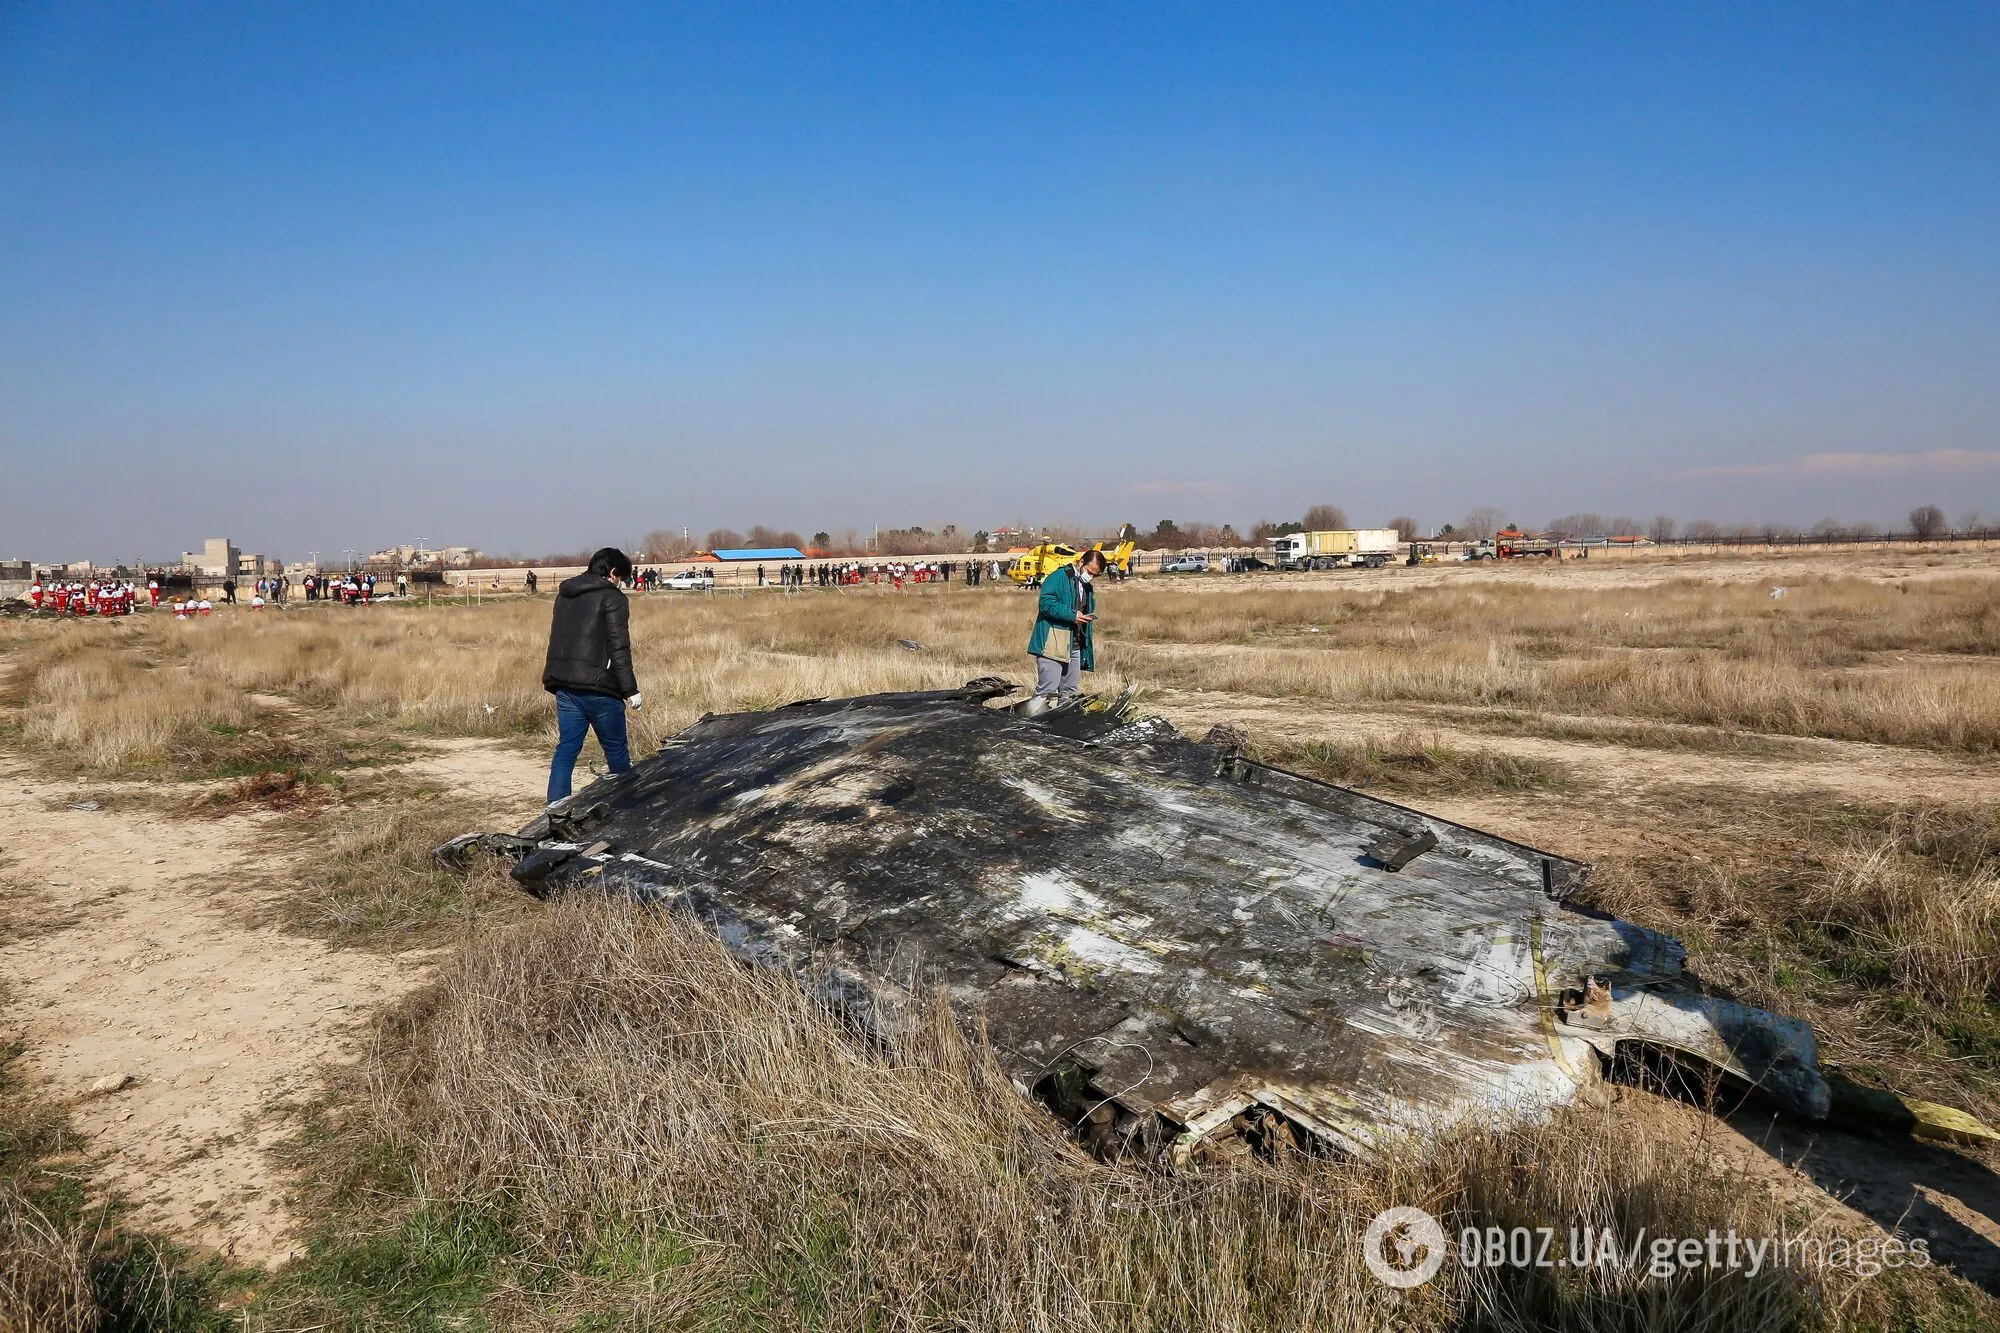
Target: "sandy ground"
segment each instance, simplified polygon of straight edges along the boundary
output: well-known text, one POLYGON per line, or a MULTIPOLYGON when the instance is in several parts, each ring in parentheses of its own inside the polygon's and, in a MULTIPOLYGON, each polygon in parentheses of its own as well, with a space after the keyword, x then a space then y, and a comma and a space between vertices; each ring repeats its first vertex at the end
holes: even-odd
MULTIPOLYGON (((1608 743, 1498 734, 1462 725, 1449 708, 1345 708, 1312 701, 1258 698, 1231 693, 1168 690, 1146 694, 1139 702, 1196 736, 1224 722, 1269 739, 1355 743, 1412 732, 1460 750, 1488 749, 1568 765, 1591 784, 1630 795, 1674 787, 1724 787, 1793 792, 1823 792, 1836 799, 1883 803, 1901 802, 1916 792, 1937 801, 1960 803, 2000 802, 2000 761, 1939 754, 1897 747, 1814 738, 1768 737, 1782 753, 1771 755, 1645 749, 1608 743)), ((1574 718, 1575 723, 1602 725, 1602 718, 1574 718)), ((1542 720, 1553 725, 1566 719, 1550 715, 1542 720)))
MULTIPOLYGON (((424 954, 389 956, 341 949, 258 925, 273 877, 300 851, 297 823, 266 815, 171 821, 128 808, 72 809, 83 789, 38 778, 18 760, 0 757, 0 825, 6 862, 0 870, 0 973, 8 982, 6 1021, 24 1040, 26 1070, 72 1107, 95 1189, 132 1203, 134 1223, 250 1263, 277 1263, 295 1251, 296 1235, 286 1178, 268 1151, 295 1127, 287 1106, 315 1092, 325 1065, 352 1060, 373 1012, 423 981, 429 969, 424 954)), ((523 820, 539 805, 540 768, 494 744, 453 744, 410 767, 428 779, 491 798, 496 818, 523 820)), ((108 785, 96 781, 87 794, 102 797, 108 785)))
MULTIPOLYGON (((444 738, 425 742, 428 753, 399 766, 396 771, 406 778, 443 785, 460 794, 488 800, 495 819, 511 820, 514 827, 532 817, 541 808, 535 794, 546 789, 549 770, 548 757, 539 744, 531 746, 519 742, 473 738, 444 738)), ((579 784, 590 780, 589 770, 580 762, 576 777, 579 784)))
POLYGON ((1718 1118, 1695 1106, 1623 1086, 1612 1088, 1610 1114, 1641 1119, 1657 1134, 1703 1145, 1711 1159, 1733 1172, 1741 1187, 1801 1206, 1812 1219, 1826 1218, 1839 1233, 1864 1234, 1873 1226, 1911 1242, 1922 1239, 1932 1259, 1993 1296, 2000 1293, 2000 1178, 1976 1159, 1941 1146, 1807 1125, 1761 1110, 1743 1110, 1718 1118))

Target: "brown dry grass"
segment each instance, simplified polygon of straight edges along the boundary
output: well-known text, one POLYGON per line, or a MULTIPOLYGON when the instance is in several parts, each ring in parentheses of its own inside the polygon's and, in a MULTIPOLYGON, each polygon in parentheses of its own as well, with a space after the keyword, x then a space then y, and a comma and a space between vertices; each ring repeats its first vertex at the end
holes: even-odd
MULTIPOLYGON (((280 742, 350 729, 500 737, 550 727, 553 712, 539 679, 549 612, 547 600, 470 608, 334 610, 180 623, 154 616, 127 623, 66 625, 18 642, 8 694, 19 713, 19 737, 49 762, 106 773, 153 767, 197 774, 231 758, 234 739, 252 732, 280 742), (253 694, 286 700, 291 709, 260 707, 253 694)), ((797 698, 959 685, 972 674, 1025 663, 1024 646, 1006 662, 999 650, 1000 602, 856 593, 848 597, 643 598, 633 615, 637 670, 649 704, 639 723, 667 734, 707 712, 770 706, 797 698), (916 635, 926 651, 910 654, 896 640, 916 635), (912 625, 914 606, 937 618, 912 625)), ((1008 599, 1004 610, 1019 613, 1024 603, 1008 599)))
POLYGON ((1606 830, 1646 826, 1638 845, 1599 857, 1592 894, 1593 905, 1682 937, 1703 980, 1754 1005, 1804 1016, 1813 1022, 1827 1063, 1865 1081, 1972 1110, 2000 1122, 2000 820, 1992 809, 1927 804, 1879 808, 1724 789, 1626 808, 1613 799, 1599 810, 1606 830))
MULTIPOLYGON (((1707 1282, 1449 1273, 1412 1301, 1393 1301, 1354 1266, 1359 1228, 1381 1203, 1419 1201, 1459 1223, 1650 1226, 1655 1234, 1772 1226, 1779 1204, 1714 1176, 1706 1144, 1654 1139, 1625 1119, 1579 1108, 1548 1127, 1455 1134, 1433 1152, 1359 1166, 1309 1162, 1170 1182, 1082 1161, 973 1047, 934 1022, 894 1052, 858 1047, 793 987, 742 972, 677 924, 575 906, 519 926, 482 918, 515 899, 497 874, 451 882, 421 857, 462 819, 449 803, 322 815, 290 924, 347 941, 459 938, 465 954, 384 1032, 365 1098, 336 1106, 314 1152, 323 1231, 310 1261, 252 1305, 253 1325, 399 1327, 479 1311, 505 1326, 1118 1328, 1495 1327, 1735 1328, 1851 1321, 1920 1326, 1960 1298, 1936 1283, 1707 1282)), ((1420 797, 1558 789, 1594 797, 1609 820, 1620 793, 1587 792, 1588 775, 1425 739, 1422 709, 1453 708, 1455 723, 1641 745, 1779 753, 1813 735, 1982 755, 2000 742, 1999 625, 1990 581, 1935 577, 1912 585, 1801 579, 1781 603, 1754 588, 1684 582, 1594 590, 1485 584, 1386 591, 1363 584, 1190 594, 1156 582, 1107 592, 1104 687, 1132 683, 1409 710, 1414 729, 1370 744, 1270 750, 1282 762, 1420 797)), ((1992 1112, 2000 1065, 2000 900, 1992 829, 1960 810, 1820 811, 1760 794, 1718 793, 1629 812, 1633 824, 1675 836, 1603 858, 1602 905, 1688 936, 1702 977, 1752 1001, 1812 1017, 1834 1062, 1903 1089, 1992 1112)), ((1 626, 13 739, 46 767, 113 775, 289 772, 285 792, 400 735, 549 736, 550 705, 537 683, 548 602, 468 608, 323 610, 201 622, 1 626)), ((1004 674, 1023 680, 1028 598, 1010 589, 638 599, 634 612, 644 743, 710 712, 1004 674)), ((1560 804, 1530 795, 1537 829, 1560 804)))
MULTIPOLYGON (((1372 590, 1361 584, 1192 596, 1167 583, 1125 585, 1106 594, 1104 689, 1127 683, 1345 703, 1469 706, 1516 721, 1552 714, 1643 724, 1684 724, 1707 730, 1675 735, 1693 748, 1744 733, 1826 737, 1987 754, 2000 742, 2000 602, 1989 579, 1938 579, 1891 585, 1851 578, 1804 581, 1775 602, 1761 588, 1684 582, 1588 591, 1500 585, 1372 590)), ((178 623, 157 616, 107 624, 8 626, 20 739, 52 760, 103 773, 152 766, 196 773, 227 765, 249 731, 291 745, 342 727, 489 736, 548 731, 552 711, 538 681, 549 603, 519 600, 479 607, 325 609, 178 623), (277 716, 250 696, 281 696, 296 710, 277 716)), ((1024 680, 1029 598, 1013 589, 934 589, 897 594, 865 590, 638 598, 633 615, 638 674, 649 703, 641 728, 669 734, 705 712, 764 707, 798 698, 956 685, 972 675, 1000 673, 1024 680)))
POLYGON ((1576 777, 1562 764, 1486 749, 1462 751, 1413 729, 1355 744, 1320 742, 1252 745, 1251 758, 1335 784, 1363 790, 1375 789, 1405 797, 1474 790, 1525 792, 1572 786, 1576 777))
POLYGON ((1130 649, 1119 658, 1127 674, 1198 689, 1337 701, 1417 702, 1664 721, 1760 732, 1989 752, 2000 742, 2000 603, 1991 580, 1967 579, 1891 585, 1856 579, 1825 579, 1794 585, 1780 601, 1761 588, 1691 582, 1585 591, 1517 586, 1248 594, 1196 615, 1157 593, 1113 612, 1130 649))
POLYGON ((1389 1203, 1418 1203, 1458 1227, 1586 1225, 1653 1236, 1820 1226, 1717 1171, 1708 1144, 1648 1136, 1621 1112, 1578 1109, 1548 1126, 1495 1130, 1470 1126, 1432 1146, 1363 1164, 1308 1160, 1169 1178, 1092 1163, 931 1005, 892 1050, 859 1043, 788 978, 747 971, 698 928, 626 906, 570 901, 527 926, 477 941, 389 1029, 356 1112, 310 1146, 318 1190, 335 1216, 303 1270, 262 1309, 281 1325, 395 1323, 413 1303, 457 1301, 511 1327, 1118 1329, 1496 1328, 1501 1329, 1778 1329, 1830 1324, 1837 1305, 1880 1317, 1892 1292, 1921 1310, 1941 1299, 1936 1290, 1799 1274, 1647 1276, 1609 1271, 1447 1269, 1406 1298, 1378 1285, 1358 1263, 1360 1230, 1389 1203), (452 1280, 439 1279, 439 1254, 452 1256, 452 1280), (350 1279, 371 1272, 364 1300, 350 1279))
POLYGON ((287 927, 345 945, 386 946, 399 950, 460 940, 474 927, 517 918, 534 907, 498 863, 482 860, 469 872, 448 870, 436 863, 431 850, 478 824, 481 809, 476 803, 441 795, 407 796, 362 808, 337 810, 314 826, 312 854, 292 874, 275 914, 287 927))

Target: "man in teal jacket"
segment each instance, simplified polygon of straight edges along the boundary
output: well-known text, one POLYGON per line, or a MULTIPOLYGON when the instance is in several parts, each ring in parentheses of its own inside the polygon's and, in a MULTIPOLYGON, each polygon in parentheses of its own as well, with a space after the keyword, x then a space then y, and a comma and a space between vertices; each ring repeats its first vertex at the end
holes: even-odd
POLYGON ((1103 551, 1092 549, 1084 552, 1076 561, 1046 576, 1040 592, 1036 620, 1027 649, 1035 659, 1037 671, 1036 697, 1055 696, 1058 705, 1070 702, 1080 690, 1080 672, 1094 669, 1092 626, 1095 616, 1093 578, 1107 567, 1103 551))

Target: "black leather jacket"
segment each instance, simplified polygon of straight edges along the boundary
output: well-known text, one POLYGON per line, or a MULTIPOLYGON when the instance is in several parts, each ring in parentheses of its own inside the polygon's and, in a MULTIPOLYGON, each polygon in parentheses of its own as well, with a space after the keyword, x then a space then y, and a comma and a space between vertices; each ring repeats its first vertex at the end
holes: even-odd
POLYGON ((639 692, 632 666, 629 631, 629 607, 622 589, 605 576, 587 573, 562 582, 556 600, 542 684, 549 691, 567 690, 625 699, 639 692))

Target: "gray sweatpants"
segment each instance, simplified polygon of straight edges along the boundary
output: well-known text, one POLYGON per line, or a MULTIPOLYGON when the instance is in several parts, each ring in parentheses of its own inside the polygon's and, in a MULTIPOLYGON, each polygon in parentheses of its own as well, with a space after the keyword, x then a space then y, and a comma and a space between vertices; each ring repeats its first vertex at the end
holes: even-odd
POLYGON ((1037 682, 1035 692, 1036 696, 1056 696, 1058 704, 1067 702, 1079 693, 1081 673, 1080 649, 1073 649, 1066 665, 1038 655, 1036 659, 1037 682))

